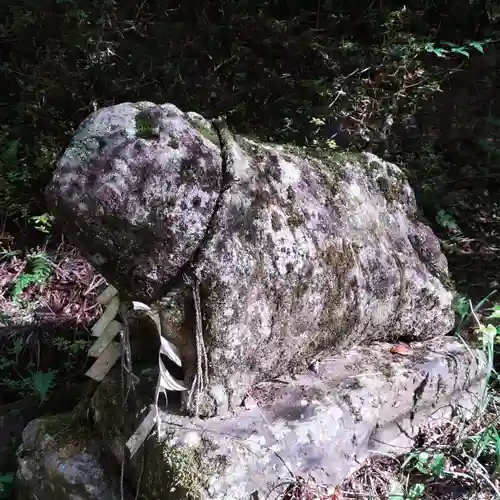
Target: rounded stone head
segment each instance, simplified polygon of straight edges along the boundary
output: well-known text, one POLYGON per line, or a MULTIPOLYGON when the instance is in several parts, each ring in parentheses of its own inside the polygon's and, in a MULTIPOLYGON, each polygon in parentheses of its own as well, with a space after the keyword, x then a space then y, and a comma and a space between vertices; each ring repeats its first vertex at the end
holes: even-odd
POLYGON ((105 277, 123 292, 143 301, 154 300, 165 286, 190 260, 203 240, 220 191, 221 181, 221 158, 215 134, 209 128, 209 124, 194 120, 174 106, 141 102, 120 104, 94 112, 81 124, 71 143, 62 156, 46 193, 50 208, 75 244, 105 277))

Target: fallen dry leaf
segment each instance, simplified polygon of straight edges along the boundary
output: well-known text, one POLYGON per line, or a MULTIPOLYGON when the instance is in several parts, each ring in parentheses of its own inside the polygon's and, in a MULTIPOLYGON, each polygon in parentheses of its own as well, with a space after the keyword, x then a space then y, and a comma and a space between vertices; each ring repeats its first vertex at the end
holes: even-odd
POLYGON ((337 486, 332 494, 325 497, 324 496, 324 500, 342 500, 341 492, 339 487, 337 486))
POLYGON ((390 351, 393 354, 397 354, 401 355, 406 356, 411 354, 411 348, 403 344, 399 344, 393 346, 390 351))

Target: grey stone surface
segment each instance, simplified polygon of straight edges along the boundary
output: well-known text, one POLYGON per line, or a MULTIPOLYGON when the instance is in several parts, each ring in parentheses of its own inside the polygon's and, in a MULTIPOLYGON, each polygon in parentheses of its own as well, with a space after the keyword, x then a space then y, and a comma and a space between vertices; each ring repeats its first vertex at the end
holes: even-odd
MULTIPOLYGON (((105 473, 99 460, 102 454, 102 447, 99 441, 89 434, 86 429, 69 430, 66 425, 70 419, 57 416, 37 419, 30 422, 23 432, 23 443, 19 451, 18 466, 16 481, 16 500, 120 500, 120 489, 117 479, 105 473)), ((125 500, 130 500, 129 496, 125 494, 125 500)))
POLYGON ((182 288, 182 273, 195 273, 199 282, 203 330, 207 356, 209 381, 201 391, 202 416, 220 415, 239 406, 248 389, 255 383, 303 370, 320 351, 333 348, 340 352, 355 345, 405 338, 423 340, 442 335, 452 328, 451 292, 443 283, 448 280, 447 264, 436 237, 419 218, 413 192, 400 169, 370 154, 346 155, 326 152, 320 159, 292 148, 265 144, 229 135, 224 141, 207 121, 195 114, 185 114, 170 104, 126 103, 97 111, 83 123, 70 146, 65 152, 47 192, 49 203, 70 238, 122 294, 151 303, 178 287, 183 316, 171 334, 180 347, 187 384, 193 383, 197 364, 191 290, 182 288))
MULTIPOLYGON (((452 419, 469 418, 479 398, 484 381, 481 352, 471 351, 459 341, 449 337, 413 343, 407 356, 391 353, 391 344, 377 343, 369 347, 354 347, 340 355, 324 355, 318 358, 315 371, 253 386, 243 405, 229 415, 200 420, 168 412, 161 413, 160 444, 153 436, 133 459, 131 477, 138 478, 144 461, 141 491, 149 498, 180 500, 195 498, 202 500, 237 500, 264 499, 271 490, 292 476, 313 477, 319 485, 334 486, 362 464, 365 458, 376 452, 400 454, 410 449, 419 430, 432 428, 452 419)), ((116 423, 121 407, 116 396, 119 380, 118 375, 102 383, 95 396, 92 405, 96 423, 110 449, 116 450, 121 438, 116 423)), ((129 428, 134 428, 144 417, 139 411, 129 428)), ((129 411, 128 418, 133 421, 135 416, 129 411)))

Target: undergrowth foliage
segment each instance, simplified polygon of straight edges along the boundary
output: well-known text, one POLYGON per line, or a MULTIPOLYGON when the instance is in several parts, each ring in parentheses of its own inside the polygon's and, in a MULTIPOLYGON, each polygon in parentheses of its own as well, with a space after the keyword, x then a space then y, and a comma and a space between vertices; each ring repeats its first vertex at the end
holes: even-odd
MULTIPOLYGON (((475 138, 485 144, 491 129, 465 119, 458 127, 454 120, 465 109, 474 118, 477 105, 485 116, 484 103, 488 102, 493 116, 500 116, 492 95, 497 67, 488 54, 495 44, 494 36, 499 17, 487 3, 459 1, 461 7, 450 10, 447 2, 409 2, 404 6, 394 1, 377 4, 364 0, 360 3, 321 1, 312 9, 309 2, 243 1, 185 2, 97 2, 93 0, 27 0, 21 4, 7 0, 0 7, 0 38, 4 60, 0 68, 0 81, 5 92, 0 109, 2 127, 0 135, 0 210, 12 217, 24 218, 44 212, 42 190, 50 178, 56 159, 67 144, 77 125, 94 109, 117 102, 143 100, 171 102, 186 110, 195 110, 210 116, 223 114, 236 131, 301 145, 333 141, 342 147, 367 148, 390 155, 410 166, 418 186, 430 178, 431 196, 445 187, 439 179, 436 183, 434 157, 438 157, 442 176, 448 162, 441 150, 445 142, 450 145, 458 137, 475 138), (471 103, 471 95, 462 92, 473 84, 482 98, 471 103), (430 156, 422 153, 421 144, 427 140, 430 156), (449 104, 456 101, 453 92, 460 94, 459 106, 449 104), (436 135, 437 120, 442 135, 436 135)), ((478 154, 478 145, 471 143, 459 164, 478 154)))
POLYGON ((96 109, 119 102, 147 100, 159 103, 170 102, 185 110, 193 110, 210 117, 224 115, 234 131, 272 140, 306 146, 372 150, 405 168, 425 216, 434 223, 451 254, 451 266, 464 268, 457 282, 462 290, 474 286, 478 297, 495 284, 494 252, 479 256, 477 234, 493 234, 500 214, 500 203, 493 194, 500 188, 499 133, 500 106, 498 99, 500 14, 495 2, 474 0, 423 2, 320 1, 313 7, 306 0, 253 2, 216 0, 212 2, 157 2, 73 0, 26 0, 21 4, 8 0, 0 4, 0 43, 2 47, 0 125, 0 216, 24 225, 46 212, 43 193, 58 159, 80 122, 96 109), (443 212, 461 221, 462 235, 450 238, 450 228, 442 228, 435 215, 443 212), (476 282, 473 268, 480 263, 486 267, 484 283, 476 282), (464 266, 461 252, 473 253, 464 266))
POLYGON ((89 264, 73 250, 63 245, 58 252, 50 252, 44 247, 25 252, 0 248, 0 406, 30 395, 37 394, 42 404, 54 388, 63 386, 69 382, 82 376, 87 362, 87 352, 91 344, 85 325, 100 313, 100 308, 95 305, 96 290, 103 279, 96 276, 89 264))

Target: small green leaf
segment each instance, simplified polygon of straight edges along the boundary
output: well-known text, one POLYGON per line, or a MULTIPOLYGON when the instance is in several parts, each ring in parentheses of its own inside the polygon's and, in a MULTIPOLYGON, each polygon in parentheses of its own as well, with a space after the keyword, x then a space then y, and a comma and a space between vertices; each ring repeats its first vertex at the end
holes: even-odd
POLYGON ((434 48, 434 49, 432 52, 439 57, 444 58, 446 57, 446 55, 449 51, 446 50, 441 48, 434 48))
POLYGON ((460 295, 456 294, 453 299, 452 306, 455 312, 459 315, 462 321, 469 316, 469 299, 465 296, 460 295))
POLYGON ((405 500, 404 497, 404 490, 403 486, 399 483, 396 482, 392 484, 389 495, 389 500, 405 500))
POLYGON ((55 370, 49 370, 48 372, 44 372, 38 371, 32 374, 31 378, 33 386, 43 402, 46 400, 48 392, 52 389, 57 371, 55 370))
POLYGON ((481 325, 479 329, 480 333, 482 334, 486 341, 493 341, 495 337, 497 334, 497 328, 494 326, 490 324, 486 325, 488 326, 481 325))
POLYGON ((452 48, 451 51, 453 53, 458 53, 463 55, 467 57, 468 58, 470 58, 470 55, 467 50, 463 47, 454 47, 456 48, 452 48))
POLYGON ((445 454, 441 453, 436 453, 433 457, 429 465, 429 468, 433 475, 437 477, 442 478, 444 475, 444 470, 446 462, 445 454))
POLYGON ((424 46, 424 50, 427 52, 432 53, 439 57, 444 58, 448 52, 446 49, 440 48, 435 47, 433 43, 429 43, 424 46))
POLYGON ((500 305, 494 305, 492 313, 486 318, 491 319, 495 319, 500 318, 500 305))
POLYGON ((483 45, 481 42, 469 42, 469 44, 468 45, 474 48, 480 52, 480 53, 484 54, 484 50, 483 45))
POLYGON ((495 428, 495 437, 494 435, 495 443, 495 450, 497 465, 497 469, 500 469, 500 436, 497 430, 495 428))
POLYGON ((417 483, 413 485, 412 485, 408 492, 407 496, 408 500, 412 500, 423 497, 423 496, 425 492, 425 486, 421 483, 417 483))
POLYGON ((416 456, 417 460, 415 466, 416 469, 420 472, 424 474, 428 474, 427 464, 428 464, 430 457, 429 453, 425 452, 421 452, 416 456))
POLYGON ((418 462, 425 465, 428 463, 430 457, 429 453, 425 452, 420 452, 417 457, 418 462))
POLYGON ((460 230, 458 225, 452 216, 445 211, 443 210, 439 210, 436 215, 436 222, 444 228, 458 231, 460 230))

